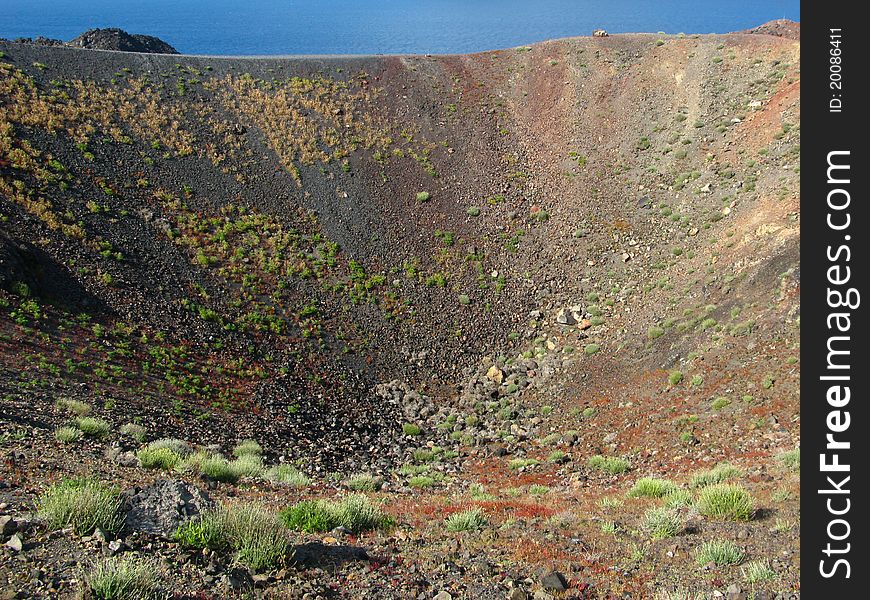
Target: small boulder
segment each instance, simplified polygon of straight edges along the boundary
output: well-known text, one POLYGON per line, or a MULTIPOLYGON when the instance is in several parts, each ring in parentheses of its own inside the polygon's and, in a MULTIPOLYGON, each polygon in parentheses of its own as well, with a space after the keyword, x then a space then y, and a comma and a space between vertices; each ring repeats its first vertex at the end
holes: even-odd
POLYGON ((159 480, 140 490, 135 489, 124 492, 126 512, 125 528, 130 531, 142 531, 168 538, 180 525, 214 506, 214 502, 206 492, 181 480, 159 480))
POLYGON ((504 372, 493 364, 486 373, 486 377, 498 385, 502 384, 504 377, 504 372))
POLYGON ((17 553, 23 551, 23 542, 19 534, 15 534, 4 544, 13 551, 17 553))
POLYGON ((542 577, 540 583, 545 590, 552 591, 564 591, 568 589, 568 585, 564 576, 559 571, 552 571, 542 577))
POLYGON ((13 517, 9 515, 0 516, 0 533, 4 536, 8 536, 17 531, 17 524, 13 517))

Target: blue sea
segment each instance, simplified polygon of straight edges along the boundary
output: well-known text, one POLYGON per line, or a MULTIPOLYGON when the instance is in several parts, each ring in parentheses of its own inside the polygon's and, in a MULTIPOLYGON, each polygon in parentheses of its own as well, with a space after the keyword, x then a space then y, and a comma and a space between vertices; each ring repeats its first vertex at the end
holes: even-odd
POLYGON ((799 21, 799 0, 674 0, 654 2, 619 0, 3 0, 0 12, 0 37, 10 38, 43 36, 68 40, 93 27, 118 27, 131 32, 157 36, 183 53, 221 55, 431 53, 461 53, 511 47, 555 38, 589 34, 597 27, 613 32, 722 33, 749 28, 773 19, 786 18, 799 21))

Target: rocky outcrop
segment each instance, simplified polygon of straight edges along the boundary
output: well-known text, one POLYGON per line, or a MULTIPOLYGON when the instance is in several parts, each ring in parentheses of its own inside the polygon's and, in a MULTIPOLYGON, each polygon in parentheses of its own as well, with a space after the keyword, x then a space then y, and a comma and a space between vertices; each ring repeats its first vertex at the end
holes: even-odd
POLYGON ((64 46, 88 49, 110 50, 126 52, 160 54, 180 54, 175 48, 157 37, 139 34, 131 34, 117 28, 108 28, 104 29, 90 29, 67 43, 58 39, 48 38, 41 36, 35 38, 23 37, 11 40, 16 43, 57 47, 64 46))
POLYGON ((138 34, 130 34, 120 29, 113 28, 105 29, 92 29, 85 32, 76 38, 70 41, 67 45, 80 48, 121 51, 128 52, 163 54, 179 54, 175 48, 156 37, 138 34))
POLYGON ((770 35, 800 41, 800 24, 796 22, 786 19, 779 19, 761 25, 743 32, 753 34, 770 35))

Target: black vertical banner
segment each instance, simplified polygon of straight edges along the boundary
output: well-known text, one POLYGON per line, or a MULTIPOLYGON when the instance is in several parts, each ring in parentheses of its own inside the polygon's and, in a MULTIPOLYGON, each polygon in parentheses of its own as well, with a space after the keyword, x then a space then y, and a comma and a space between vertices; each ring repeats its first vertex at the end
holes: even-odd
POLYGON ((867 598, 870 581, 867 518, 868 507, 870 416, 867 409, 870 374, 866 314, 870 300, 866 283, 870 274, 867 250, 870 222, 867 209, 867 181, 870 176, 867 148, 867 65, 869 40, 858 12, 859 3, 820 3, 805 4, 801 14, 802 208, 802 293, 801 346, 802 350, 801 433, 803 452, 801 484, 801 587, 805 598, 867 598))

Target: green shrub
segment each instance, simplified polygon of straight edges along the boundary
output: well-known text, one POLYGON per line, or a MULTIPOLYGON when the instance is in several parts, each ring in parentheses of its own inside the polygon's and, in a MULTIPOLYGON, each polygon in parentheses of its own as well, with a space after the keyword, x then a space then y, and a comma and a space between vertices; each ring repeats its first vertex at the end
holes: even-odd
POLYGON ((613 497, 601 497, 597 503, 600 508, 605 509, 610 509, 622 507, 624 505, 624 501, 622 499, 613 497))
POLYGON ((539 461, 535 459, 527 458, 517 458, 509 461, 508 465, 510 469, 518 469, 526 467, 538 465, 539 461))
POLYGON ((292 548, 290 537, 283 526, 279 517, 258 504, 250 503, 242 503, 224 507, 224 520, 230 546, 235 550, 237 560, 255 571, 275 566, 289 554, 292 548))
POLYGON ((235 483, 240 477, 239 473, 230 462, 220 456, 211 455, 205 457, 200 461, 198 466, 201 473, 212 480, 229 483, 235 483))
POLYGON ((702 566, 706 565, 711 562, 718 566, 727 566, 739 564, 744 559, 744 553, 742 549, 731 541, 725 540, 713 540, 704 543, 696 550, 695 555, 698 564, 702 566))
POLYGON ((719 410, 726 407, 731 404, 731 400, 726 397, 718 397, 712 402, 711 407, 715 410, 719 410))
POLYGON ((77 427, 81 430, 83 434, 89 437, 101 438, 107 435, 111 427, 109 423, 103 419, 92 417, 79 417, 76 421, 77 427))
POLYGON ((381 479, 367 473, 360 473, 358 474, 354 474, 345 481, 345 485, 350 489, 356 491, 377 491, 381 485, 381 479))
POLYGON ((263 453, 263 448, 256 440, 250 439, 245 439, 238 443, 233 449, 233 455, 237 457, 253 456, 260 457, 263 453))
POLYGON ((126 435, 141 443, 145 441, 147 430, 144 426, 133 423, 127 423, 121 427, 119 431, 122 435, 126 435))
POLYGON ((665 507, 655 507, 645 511, 642 528, 654 539, 662 539, 675 536, 683 530, 683 523, 677 512, 673 508, 665 507))
POLYGON ((683 381, 683 375, 680 371, 675 371, 670 373, 668 379, 669 383, 673 386, 677 385, 683 381))
POLYGON ((756 560, 748 563, 741 568, 741 572, 746 581, 751 584, 755 584, 761 582, 776 579, 778 574, 772 569, 768 560, 756 560))
POLYGON ((257 503, 237 503, 223 506, 217 510, 205 513, 179 527, 174 534, 174 539, 185 546, 218 550, 230 548, 236 552, 236 560, 256 571, 276 566, 291 552, 292 544, 289 536, 279 517, 257 503))
POLYGON ((263 475, 264 467, 262 459, 259 455, 253 454, 243 454, 227 465, 237 477, 259 477, 263 475))
POLYGON ((399 468, 397 471, 398 474, 405 477, 410 477, 418 475, 423 474, 431 470, 431 467, 427 465, 420 465, 406 464, 399 468))
POLYGON ((678 489, 663 497, 663 506, 670 508, 690 507, 695 503, 691 493, 688 490, 678 489))
POLYGON ((61 398, 56 401, 55 406, 60 409, 68 411, 79 417, 88 416, 92 411, 91 405, 87 403, 73 399, 65 398, 61 398))
POLYGON ((627 495, 634 498, 641 497, 660 498, 677 491, 678 487, 672 482, 667 480, 654 478, 642 478, 637 480, 627 495))
POLYGON ((737 521, 749 520, 753 512, 753 500, 749 493, 740 486, 732 484, 715 484, 702 489, 698 496, 697 509, 702 515, 713 518, 737 521))
POLYGON ((107 533, 113 533, 120 530, 123 520, 120 514, 121 499, 117 488, 89 478, 76 478, 65 480, 52 486, 37 498, 36 504, 38 516, 45 521, 50 530, 59 529, 70 526, 80 535, 90 534, 97 527, 107 533))
POLYGON ((414 488, 423 489, 431 487, 435 484, 435 480, 433 477, 422 475, 416 475, 418 476, 411 477, 408 482, 409 486, 414 488))
POLYGON ((694 488, 700 488, 721 483, 740 476, 740 470, 733 466, 727 463, 722 463, 712 469, 696 473, 692 478, 691 485, 694 488))
POLYGON ((611 474, 620 474, 626 472, 629 468, 629 462, 623 458, 615 457, 607 457, 600 455, 596 455, 589 458, 587 463, 590 468, 607 472, 611 474))
POLYGON ((778 461, 786 468, 793 471, 800 471, 800 448, 796 448, 796 449, 782 453, 777 456, 778 461))
POLYGON ((146 447, 141 449, 136 453, 142 467, 146 469, 156 469, 171 470, 177 467, 183 458, 169 448, 163 447, 154 449, 146 447))
POLYGON ((584 352, 588 355, 592 355, 598 353, 600 350, 600 346, 597 344, 589 344, 584 347, 584 352))
POLYGON ((416 198, 417 202, 427 202, 430 198, 431 197, 429 193, 425 191, 421 191, 416 194, 416 198))
POLYGON ((453 514, 446 518, 444 522, 448 531, 457 532, 477 530, 486 526, 488 522, 481 509, 476 508, 453 514))
POLYGON ((393 520, 372 504, 366 496, 359 494, 355 494, 336 502, 324 500, 312 500, 302 501, 284 509, 280 514, 283 521, 289 528, 311 533, 329 531, 337 527, 342 526, 354 532, 359 532, 391 526, 393 520))
POLYGON ((421 429, 418 425, 411 423, 404 423, 402 427, 404 435, 416 436, 421 434, 421 429))
POLYGON ((661 327, 653 326, 648 329, 647 335, 650 340, 654 340, 662 336, 666 332, 661 327))
POLYGON ((557 450, 549 454, 548 461, 554 463, 561 463, 566 461, 568 455, 563 451, 557 450))
POLYGON ((167 597, 161 588, 159 574, 160 570, 156 561, 152 559, 144 559, 131 555, 123 555, 115 557, 103 559, 93 564, 82 577, 85 587, 93 598, 101 600, 155 600, 167 597))
POLYGON ((183 458, 189 456, 192 452, 191 446, 185 441, 173 438, 160 438, 149 443, 147 449, 154 450, 166 448, 170 450, 174 453, 183 458))
POLYGON ((616 522, 612 521, 603 521, 600 525, 600 530, 604 533, 610 535, 615 535, 619 531, 619 527, 616 522))
POLYGON ((71 443, 80 439, 82 436, 81 430, 76 427, 70 426, 63 426, 55 429, 54 434, 56 439, 64 443, 71 443))
POLYGON ((479 207, 475 206, 472 206, 467 208, 466 212, 468 215, 472 217, 476 217, 480 215, 481 211, 479 207))
POLYGON ((420 463, 427 463, 435 461, 436 456, 434 452, 428 449, 422 448, 418 448, 413 451, 412 456, 415 462, 420 463))
POLYGON ((202 514, 180 525, 173 535, 173 540, 186 547, 203 549, 207 548, 213 551, 223 551, 229 546, 229 542, 222 514, 219 510, 202 514))
POLYGON ((305 487, 311 484, 311 480, 306 475, 291 465, 281 464, 268 469, 265 473, 265 478, 271 481, 286 484, 295 487, 305 487))

